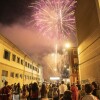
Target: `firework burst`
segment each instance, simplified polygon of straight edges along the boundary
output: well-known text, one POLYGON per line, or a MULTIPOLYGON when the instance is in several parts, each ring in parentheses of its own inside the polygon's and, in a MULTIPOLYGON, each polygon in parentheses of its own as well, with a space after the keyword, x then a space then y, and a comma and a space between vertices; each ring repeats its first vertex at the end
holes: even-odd
POLYGON ((57 39, 63 37, 69 37, 75 34, 75 15, 74 17, 75 9, 74 11, 75 7, 75 2, 76 4, 75 0, 40 0, 33 3, 32 2, 31 8, 32 6, 34 10, 34 14, 32 15, 32 19, 31 23, 35 23, 34 24, 40 32, 44 35, 51 37, 56 37, 57 39))

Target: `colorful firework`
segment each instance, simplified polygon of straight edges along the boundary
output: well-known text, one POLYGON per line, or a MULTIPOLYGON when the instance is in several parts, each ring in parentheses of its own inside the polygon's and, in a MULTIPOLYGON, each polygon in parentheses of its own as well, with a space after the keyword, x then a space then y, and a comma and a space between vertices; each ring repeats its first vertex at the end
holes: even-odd
POLYGON ((76 1, 74 0, 40 0, 33 3, 32 2, 32 6, 34 10, 34 14, 32 15, 32 19, 31 23, 35 23, 34 24, 40 32, 47 36, 52 37, 56 37, 57 39, 66 36, 64 37, 69 37, 75 34, 75 15, 74 17, 75 9, 75 5, 76 1))

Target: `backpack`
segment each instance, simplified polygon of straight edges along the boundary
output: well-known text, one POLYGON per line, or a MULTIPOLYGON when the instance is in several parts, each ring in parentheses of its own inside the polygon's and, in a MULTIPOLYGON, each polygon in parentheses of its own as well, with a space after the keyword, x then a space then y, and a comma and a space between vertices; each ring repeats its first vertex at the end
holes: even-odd
POLYGON ((10 91, 8 87, 3 87, 1 90, 1 96, 2 100, 8 100, 9 96, 10 96, 9 93, 10 91))

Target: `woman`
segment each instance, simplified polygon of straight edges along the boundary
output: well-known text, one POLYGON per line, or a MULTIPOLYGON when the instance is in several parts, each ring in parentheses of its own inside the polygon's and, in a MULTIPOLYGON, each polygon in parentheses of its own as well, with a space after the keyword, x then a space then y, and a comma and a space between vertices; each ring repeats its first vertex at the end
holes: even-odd
POLYGON ((92 86, 93 92, 91 93, 95 96, 97 96, 97 86, 96 82, 92 82, 92 86))
POLYGON ((45 84, 43 83, 40 90, 41 98, 47 98, 47 90, 45 84))
POLYGON ((86 93, 85 92, 85 85, 82 85, 82 88, 79 93, 79 100, 80 100, 84 97, 86 93))
POLYGON ((72 86, 71 85, 72 96, 72 100, 78 100, 78 88, 75 84, 74 82, 72 86))
POLYGON ((68 90, 69 91, 65 91, 63 97, 59 100, 72 100, 72 92, 68 90))
POLYGON ((39 90, 37 83, 36 82, 32 84, 32 87, 30 93, 30 100, 38 100, 38 96, 39 90))
POLYGON ((26 85, 24 85, 22 91, 22 99, 20 100, 27 100, 27 98, 29 94, 29 93, 27 89, 26 85))

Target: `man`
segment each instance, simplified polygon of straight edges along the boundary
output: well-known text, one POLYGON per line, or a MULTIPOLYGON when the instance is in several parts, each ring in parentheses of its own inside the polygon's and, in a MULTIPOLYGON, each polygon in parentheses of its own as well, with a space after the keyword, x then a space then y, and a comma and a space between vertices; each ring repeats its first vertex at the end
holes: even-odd
POLYGON ((96 82, 92 82, 91 86, 92 84, 92 95, 93 95, 99 98, 100 100, 100 93, 98 93, 98 86, 96 82))
POLYGON ((86 95, 81 99, 84 100, 98 100, 97 97, 92 95, 92 85, 90 84, 85 84, 85 89, 86 95))
POLYGON ((60 87, 59 85, 59 89, 60 99, 62 97, 64 93, 67 89, 67 85, 64 84, 64 81, 62 81, 60 87))
POLYGON ((10 92, 10 90, 8 86, 8 82, 6 80, 4 83, 5 86, 1 89, 0 94, 0 100, 9 100, 10 92))

